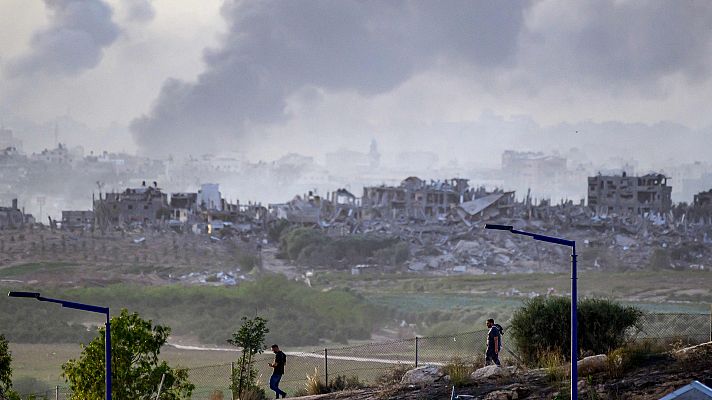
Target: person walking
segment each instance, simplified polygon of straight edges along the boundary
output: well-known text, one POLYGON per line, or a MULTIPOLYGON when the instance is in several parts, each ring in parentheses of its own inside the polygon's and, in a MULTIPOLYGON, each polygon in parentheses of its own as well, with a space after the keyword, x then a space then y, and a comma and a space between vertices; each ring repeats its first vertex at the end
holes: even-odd
POLYGON ((502 340, 501 339, 501 333, 497 325, 495 325, 494 319, 489 319, 486 321, 486 325, 489 329, 487 337, 487 341, 486 358, 485 365, 490 365, 493 363, 499 366, 501 365, 499 359, 498 355, 501 349, 502 340))
POLYGON ((286 362, 286 356, 284 352, 282 352, 277 344, 273 344, 271 348, 275 356, 274 362, 268 365, 273 368, 273 372, 270 381, 270 389, 275 391, 277 399, 281 398, 286 398, 286 393, 279 388, 279 384, 281 379, 283 375, 286 362))

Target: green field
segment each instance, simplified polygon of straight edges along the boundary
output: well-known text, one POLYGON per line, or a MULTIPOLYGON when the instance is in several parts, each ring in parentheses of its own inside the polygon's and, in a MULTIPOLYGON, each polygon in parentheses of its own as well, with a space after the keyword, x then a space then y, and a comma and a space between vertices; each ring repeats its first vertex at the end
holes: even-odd
MULTIPOLYGON (((370 382, 392 365, 374 359, 414 363, 414 335, 446 335, 438 339, 420 339, 420 360, 444 362, 455 356, 473 357, 480 352, 481 340, 477 335, 460 338, 452 333, 482 330, 484 319, 492 317, 504 323, 531 293, 544 294, 552 287, 557 295, 568 295, 569 277, 565 274, 498 275, 429 277, 407 274, 351 276, 345 273, 319 273, 311 280, 314 288, 300 293, 303 283, 293 282, 293 295, 284 304, 283 311, 293 310, 297 313, 312 313, 309 320, 321 318, 320 323, 336 328, 353 318, 353 305, 357 303, 365 310, 382 310, 380 322, 373 325, 377 340, 390 340, 388 344, 363 346, 369 339, 350 339, 350 347, 331 341, 299 347, 286 346, 286 351, 307 351, 320 354, 327 346, 333 359, 329 362, 330 377, 337 374, 354 375, 370 382), (338 356, 357 359, 339 360, 338 356), (323 294, 338 293, 332 298, 323 294)), ((103 288, 61 290, 55 293, 72 295, 74 299, 93 300, 108 299, 112 307, 141 304, 141 312, 171 326, 174 332, 192 332, 185 328, 202 324, 213 330, 218 327, 228 332, 238 326, 239 314, 229 312, 245 299, 255 313, 270 313, 281 317, 268 308, 259 309, 259 299, 279 280, 241 292, 235 288, 193 287, 153 287, 125 285, 103 288)), ((630 272, 608 273, 597 271, 582 271, 578 278, 581 296, 606 297, 638 306, 647 312, 709 314, 712 301, 712 273, 705 271, 630 272)), ((32 377, 50 386, 65 384, 60 376, 62 363, 80 354, 78 344, 33 344, 12 342, 14 379, 32 377)), ((197 386, 195 398, 206 398, 218 387, 227 392, 230 363, 238 357, 234 352, 181 350, 166 346, 160 355, 172 364, 190 368, 190 378, 197 386)), ((323 357, 290 357, 283 385, 291 392, 303 386, 306 373, 312 373, 315 367, 323 375, 323 357)), ((77 318, 77 314, 60 309, 53 309, 31 320, 31 325, 22 327, 27 330, 44 328, 53 329, 51 318, 77 318)), ((13 303, 12 319, 5 312, 2 330, 39 312, 38 304, 24 302, 22 312, 13 309, 20 303, 13 303)), ((306 324, 277 324, 274 328, 281 337, 302 335, 303 329, 317 329, 311 321, 306 324)), ((181 334, 172 339, 194 344, 201 343, 199 336, 181 334)), ((696 318, 701 326, 699 332, 706 331, 709 317, 696 318)), ((268 373, 265 356, 260 365, 265 380, 268 373)), ((65 330, 87 330, 81 326, 66 325, 65 330)), ((10 307, 7 298, 2 298, 0 305, 10 307)))

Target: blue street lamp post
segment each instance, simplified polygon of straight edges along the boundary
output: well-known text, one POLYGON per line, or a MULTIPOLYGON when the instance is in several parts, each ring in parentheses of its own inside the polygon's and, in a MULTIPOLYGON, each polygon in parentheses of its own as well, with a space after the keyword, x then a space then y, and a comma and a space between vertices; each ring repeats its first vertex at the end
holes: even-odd
POLYGON ((106 316, 105 331, 105 400, 111 400, 112 396, 111 369, 111 346, 110 317, 109 308, 62 300, 43 297, 38 292, 32 292, 10 291, 7 296, 11 297, 28 298, 33 298, 40 301, 55 303, 62 305, 62 307, 86 311, 103 314, 106 316))
POLYGON ((577 258, 575 241, 518 230, 509 225, 486 224, 485 229, 508 231, 514 234, 528 236, 536 240, 567 246, 572 249, 571 258, 572 262, 571 277, 571 370, 570 374, 571 380, 571 400, 577 400, 578 396, 577 385, 578 380, 577 361, 578 357, 577 310, 577 258))

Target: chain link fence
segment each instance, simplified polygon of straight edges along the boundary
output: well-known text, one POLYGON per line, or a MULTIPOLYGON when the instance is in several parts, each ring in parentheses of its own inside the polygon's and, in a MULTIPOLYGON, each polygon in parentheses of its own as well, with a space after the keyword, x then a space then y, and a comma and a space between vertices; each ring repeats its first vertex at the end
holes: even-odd
MULTIPOLYGON (((483 364, 487 333, 487 329, 449 335, 394 340, 333 348, 328 348, 305 351, 287 352, 286 372, 279 386, 290 394, 304 388, 307 376, 316 374, 324 382, 329 382, 338 376, 355 377, 364 384, 376 384, 380 377, 397 367, 408 368, 425 365, 445 365, 456 359, 466 363, 483 364)), ((645 314, 638 327, 628 332, 630 341, 651 340, 664 345, 694 345, 712 340, 712 320, 710 314, 645 314)), ((233 398, 230 387, 233 363, 189 368, 189 380, 196 386, 191 398, 202 400, 227 400, 233 398)), ((256 356, 255 361, 259 384, 267 390, 272 369, 268 365, 273 359, 273 354, 267 352, 256 356)), ((503 350, 500 354, 500 359, 504 364, 518 361, 516 349, 508 343, 509 336, 506 330, 503 339, 503 350)), ((58 387, 53 390, 35 394, 36 398, 63 400, 70 398, 71 393, 67 387, 58 387)))

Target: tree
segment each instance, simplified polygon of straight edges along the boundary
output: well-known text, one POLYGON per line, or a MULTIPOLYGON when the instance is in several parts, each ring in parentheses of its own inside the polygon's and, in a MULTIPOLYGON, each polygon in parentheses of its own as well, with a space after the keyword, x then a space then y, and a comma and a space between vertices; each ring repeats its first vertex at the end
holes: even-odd
MULTIPOLYGON (((187 369, 172 368, 164 361, 159 362, 158 357, 161 347, 165 344, 170 333, 170 327, 153 325, 151 320, 143 320, 138 313, 130 313, 124 308, 120 315, 111 318, 112 384, 112 396, 116 399, 145 399, 154 398, 164 373, 165 377, 161 392, 161 399, 175 400, 190 397, 195 385, 189 384, 187 369)), ((62 366, 63 375, 69 384, 72 391, 72 399, 91 400, 100 400, 104 398, 105 344, 104 328, 100 328, 98 336, 83 348, 81 356, 78 360, 71 359, 62 366)))
POLYGON ((253 320, 242 316, 242 324, 239 330, 233 334, 232 338, 226 341, 232 345, 241 348, 242 352, 237 364, 237 368, 233 373, 231 389, 237 398, 241 398, 243 393, 248 390, 257 388, 257 372, 253 365, 253 359, 255 355, 263 353, 265 346, 265 336, 269 331, 266 325, 268 320, 256 316, 253 320))
MULTIPOLYGON (((511 337, 521 355, 528 363, 536 365, 546 352, 555 352, 567 359, 570 358, 570 328, 571 324, 570 311, 571 303, 569 298, 559 297, 537 297, 525 302, 523 306, 514 313, 510 327, 511 337)), ((637 307, 625 306, 611 300, 590 298, 579 301, 577 309, 578 331, 578 347, 581 352, 606 353, 624 344, 628 330, 637 326, 643 314, 637 307)))
POLYGON ((0 399, 10 396, 11 392, 12 384, 11 378, 12 374, 11 364, 12 358, 9 350, 8 343, 4 335, 0 334, 0 399))

